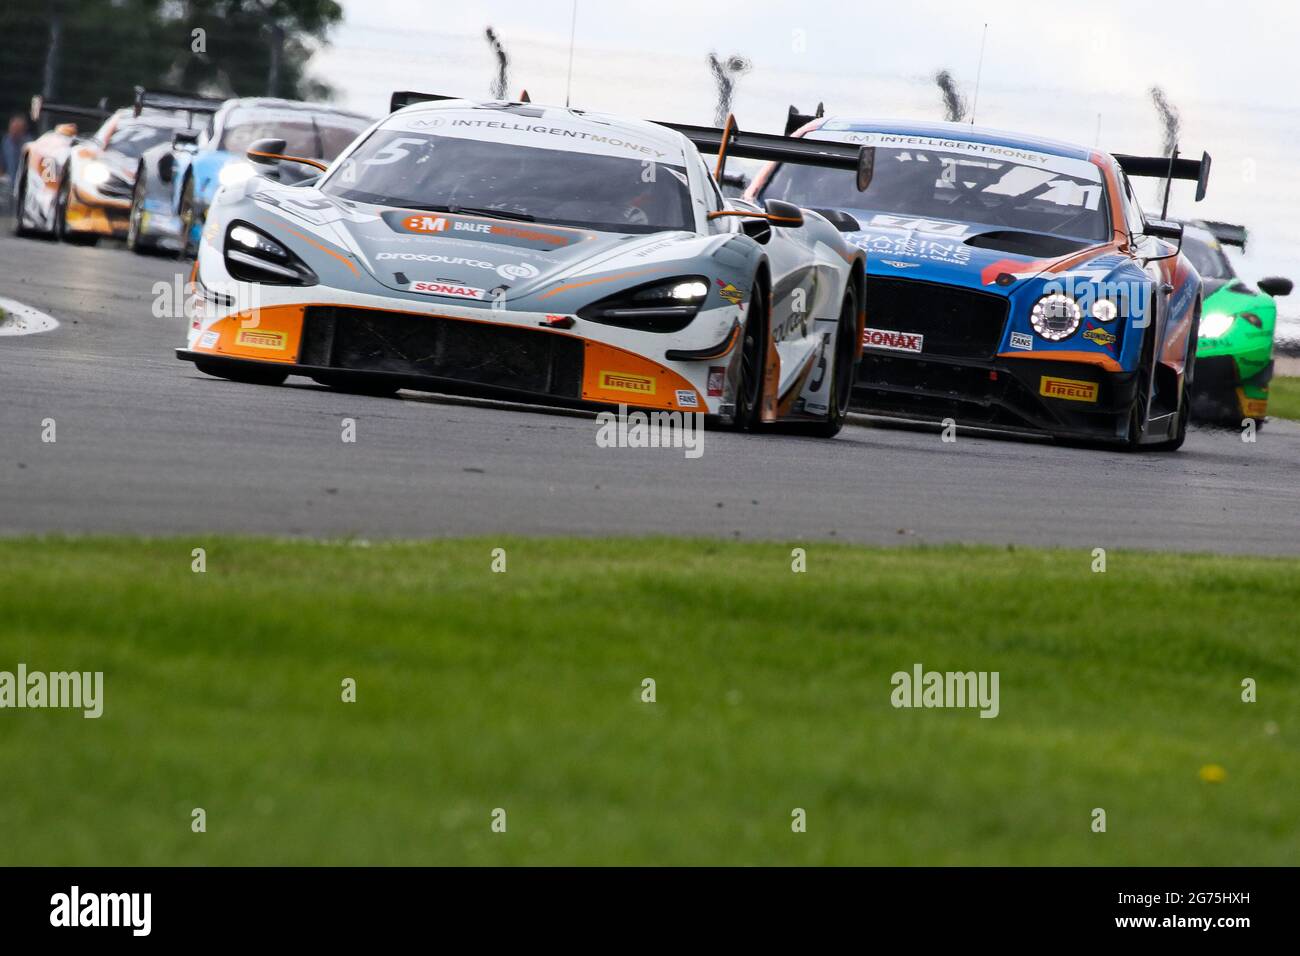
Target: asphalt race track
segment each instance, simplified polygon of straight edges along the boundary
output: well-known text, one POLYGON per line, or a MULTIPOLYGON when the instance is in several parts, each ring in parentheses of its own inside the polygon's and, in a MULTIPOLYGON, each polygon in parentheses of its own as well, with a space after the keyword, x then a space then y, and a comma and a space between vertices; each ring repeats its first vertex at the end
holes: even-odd
POLYGON ((607 449, 598 447, 593 416, 404 392, 399 399, 346 396, 297 379, 278 389, 210 379, 172 355, 184 342, 184 320, 153 316, 154 284, 173 282, 183 267, 173 259, 136 257, 110 241, 92 249, 12 237, 0 236, 0 295, 47 313, 61 324, 39 335, 0 336, 0 533, 66 532, 160 534, 218 532, 367 537, 490 534, 679 534, 768 539, 828 539, 888 544, 947 541, 1300 554, 1300 425, 1272 420, 1249 445, 1235 431, 1196 430, 1179 454, 1131 454, 960 434, 956 443, 943 443, 936 431, 857 423, 835 440, 706 432, 703 457, 687 461, 680 449, 607 449), (343 418, 356 419, 356 443, 341 441, 343 418), (42 420, 56 421, 56 442, 42 442, 42 420))

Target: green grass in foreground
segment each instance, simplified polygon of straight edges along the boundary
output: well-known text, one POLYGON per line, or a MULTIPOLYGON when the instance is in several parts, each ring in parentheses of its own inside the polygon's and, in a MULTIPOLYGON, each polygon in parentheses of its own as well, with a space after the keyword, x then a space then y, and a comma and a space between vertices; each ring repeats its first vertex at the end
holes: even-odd
POLYGON ((1269 394, 1268 415, 1274 417, 1300 420, 1300 377, 1292 376, 1278 376, 1271 380, 1269 394))
POLYGON ((234 540, 0 540, 0 669, 104 670, 106 710, 98 721, 68 711, 0 710, 0 864, 758 864, 1294 864, 1300 857, 1300 714, 1295 627, 1300 561, 1110 553, 1108 573, 1090 574, 1088 552, 949 548, 884 550, 813 544, 806 574, 791 574, 789 545, 666 540, 485 540, 359 545, 234 540), (999 670, 1001 716, 981 720, 973 710, 893 710, 889 676, 918 662, 934 670, 999 670), (190 547, 207 545, 208 573, 190 573, 190 547), (509 572, 489 574, 490 548, 507 547, 509 572), (1211 763, 1227 769, 1222 783, 1203 783, 1197 773, 1211 763), (1259 703, 1240 702, 1242 678, 1258 681, 1259 703), (357 679, 358 703, 340 702, 342 678, 357 679), (191 808, 207 810, 207 833, 190 832, 191 808), (1108 833, 1090 832, 1092 808, 1107 810, 1108 833), (657 703, 640 702, 642 678, 657 680, 657 703), (491 833, 490 813, 505 807, 509 831, 491 833), (790 832, 794 807, 807 810, 807 833, 790 832))

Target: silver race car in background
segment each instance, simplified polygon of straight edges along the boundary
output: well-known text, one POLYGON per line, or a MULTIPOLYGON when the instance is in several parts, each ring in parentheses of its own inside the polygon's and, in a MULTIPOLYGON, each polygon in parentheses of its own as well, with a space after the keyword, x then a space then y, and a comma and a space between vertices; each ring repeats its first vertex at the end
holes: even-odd
MULTIPOLYGON (((276 385, 294 373, 343 390, 390 394, 401 388, 486 395, 565 405, 619 405, 708 414, 741 430, 778 422, 826 436, 839 432, 848 404, 864 326, 864 258, 824 216, 775 200, 762 206, 723 198, 718 185, 728 155, 855 170, 862 189, 870 181, 872 153, 857 146, 740 132, 730 120, 725 129, 652 123, 522 102, 486 102, 398 93, 391 114, 351 145, 318 180, 288 186, 259 176, 225 186, 215 197, 199 242, 188 344, 177 355, 210 375, 276 385), (712 172, 700 152, 719 154, 712 172)), ((247 156, 274 169, 289 161, 283 140, 252 143, 247 156)))
MULTIPOLYGON (((197 120, 190 129, 179 130, 166 142, 145 151, 140 157, 129 205, 128 246, 134 251, 165 249, 193 255, 210 201, 220 186, 238 182, 255 174, 244 153, 253 141, 273 136, 285 140, 296 156, 317 160, 317 168, 335 157, 372 123, 373 119, 326 105, 270 98, 216 100, 182 93, 137 89, 135 110, 166 109, 181 111, 197 120)), ((307 166, 292 164, 264 172, 296 182, 318 171, 307 166)))

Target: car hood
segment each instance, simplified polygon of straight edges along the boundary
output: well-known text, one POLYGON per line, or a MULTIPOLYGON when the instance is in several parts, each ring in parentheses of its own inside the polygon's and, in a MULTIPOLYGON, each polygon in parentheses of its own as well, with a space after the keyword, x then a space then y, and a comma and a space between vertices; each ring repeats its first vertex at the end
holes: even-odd
POLYGON ((641 234, 608 233, 477 216, 377 206, 337 199, 313 188, 262 186, 252 198, 255 203, 287 221, 293 230, 309 229, 345 248, 377 282, 396 292, 429 292, 428 283, 451 286, 434 294, 473 300, 505 299, 513 303, 555 286, 561 278, 580 284, 584 275, 606 275, 610 269, 622 269, 632 279, 642 263, 648 279, 663 274, 663 259, 694 257, 703 238, 688 232, 641 234))
POLYGON ((1109 248, 1106 244, 962 223, 923 219, 915 217, 860 214, 859 221, 864 228, 846 235, 848 242, 866 251, 868 275, 915 279, 1009 294, 1027 280, 1058 269, 1067 262, 1087 257, 1089 251, 1099 254, 1109 248))
POLYGON ((113 174, 123 181, 129 184, 135 181, 137 159, 125 155, 113 149, 100 150, 97 154, 82 158, 92 158, 102 162, 110 169, 113 174))

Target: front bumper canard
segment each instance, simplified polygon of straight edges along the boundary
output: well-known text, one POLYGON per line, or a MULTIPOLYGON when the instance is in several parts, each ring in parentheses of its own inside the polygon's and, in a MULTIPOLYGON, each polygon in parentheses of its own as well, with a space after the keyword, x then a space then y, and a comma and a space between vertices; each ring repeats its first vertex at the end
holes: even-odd
POLYGON ((939 421, 950 418, 959 423, 998 429, 1021 430, 1082 439, 1114 439, 1126 426, 1137 387, 1137 372, 1112 372, 1095 365, 1045 360, 995 359, 986 362, 958 361, 929 357, 923 360, 883 355, 869 350, 864 356, 855 383, 853 408, 863 412, 939 421))

